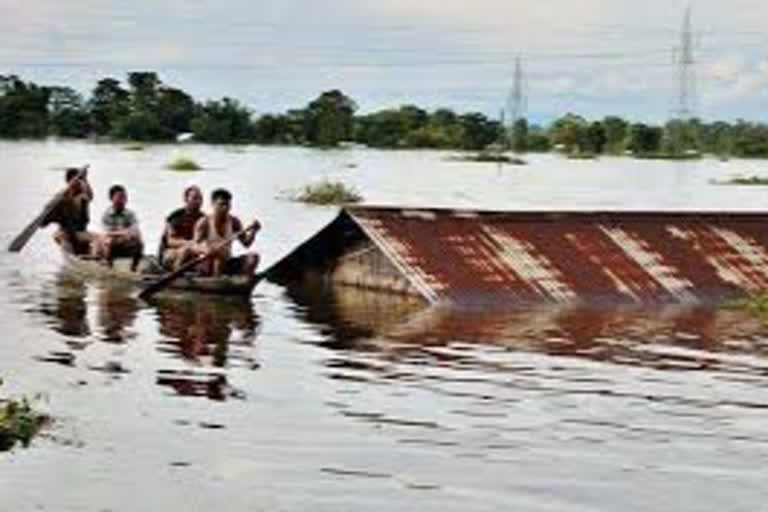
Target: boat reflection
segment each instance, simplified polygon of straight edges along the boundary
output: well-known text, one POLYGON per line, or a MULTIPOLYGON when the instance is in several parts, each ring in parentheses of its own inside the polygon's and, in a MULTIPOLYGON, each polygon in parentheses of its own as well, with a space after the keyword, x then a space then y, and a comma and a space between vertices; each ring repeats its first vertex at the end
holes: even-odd
POLYGON ((158 372, 156 384, 171 388, 177 395, 204 397, 215 400, 223 400, 227 398, 242 398, 242 393, 230 386, 225 372, 209 369, 240 368, 253 369, 258 368, 256 353, 256 341, 259 331, 260 321, 250 301, 234 300, 207 297, 203 300, 198 296, 191 294, 174 296, 164 296, 153 301, 160 335, 158 350, 176 360, 181 360, 186 364, 180 369, 163 369, 158 372))
POLYGON ((87 318, 87 306, 86 301, 87 289, 85 283, 80 279, 75 278, 67 273, 56 274, 54 281, 44 289, 39 300, 39 311, 46 319, 46 323, 56 332, 69 337, 84 338, 92 334, 87 318))

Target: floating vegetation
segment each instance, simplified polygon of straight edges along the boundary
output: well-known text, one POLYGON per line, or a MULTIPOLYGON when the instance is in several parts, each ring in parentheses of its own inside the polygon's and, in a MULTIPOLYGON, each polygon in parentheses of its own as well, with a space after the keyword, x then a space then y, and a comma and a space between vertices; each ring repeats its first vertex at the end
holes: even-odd
POLYGON ((332 182, 326 180, 315 184, 305 186, 302 190, 297 193, 292 194, 290 198, 295 201, 318 205, 341 205, 362 202, 362 196, 354 189, 340 182, 332 182))
POLYGON ((760 295, 735 301, 730 304, 730 308, 741 310, 758 317, 768 319, 768 292, 765 292, 760 295))
POLYGON ((504 163, 514 165, 525 165, 528 163, 523 159, 516 156, 509 156, 502 153, 484 151, 478 153, 467 155, 460 155, 449 157, 450 160, 459 161, 483 163, 504 163))
POLYGON ((167 167, 168 169, 176 171, 187 172, 203 170, 201 166, 195 161, 190 158, 186 157, 178 157, 171 163, 167 167))
POLYGON ((125 151, 142 151, 146 148, 143 145, 139 144, 129 144, 131 145, 124 146, 123 149, 125 151))
POLYGON ((764 186, 768 185, 768 177, 762 176, 753 175, 751 176, 735 176, 723 181, 719 181, 715 180, 711 183, 722 185, 760 185, 764 186))
POLYGON ((34 411, 28 400, 25 397, 20 400, 9 400, 0 406, 0 451, 6 451, 12 449, 18 442, 26 448, 43 427, 51 421, 48 415, 34 411))
POLYGON ((592 152, 578 151, 576 152, 572 152, 567 155, 567 159, 578 160, 592 160, 597 158, 597 155, 592 152))

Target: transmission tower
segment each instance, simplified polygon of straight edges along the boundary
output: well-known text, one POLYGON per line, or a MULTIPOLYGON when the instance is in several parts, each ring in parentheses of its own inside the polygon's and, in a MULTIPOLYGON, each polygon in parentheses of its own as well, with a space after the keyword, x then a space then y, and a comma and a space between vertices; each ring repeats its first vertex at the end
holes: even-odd
POLYGON ((695 68, 696 62, 693 51, 694 47, 692 26, 691 21, 691 6, 688 4, 685 11, 681 34, 681 40, 678 57, 679 89, 678 105, 676 114, 679 119, 683 121, 689 120, 695 116, 697 106, 696 93, 696 79, 695 68))
POLYGON ((524 77, 520 57, 515 59, 515 67, 513 85, 508 97, 506 110, 507 132, 509 142, 513 144, 514 126, 518 120, 525 118, 526 103, 524 77))

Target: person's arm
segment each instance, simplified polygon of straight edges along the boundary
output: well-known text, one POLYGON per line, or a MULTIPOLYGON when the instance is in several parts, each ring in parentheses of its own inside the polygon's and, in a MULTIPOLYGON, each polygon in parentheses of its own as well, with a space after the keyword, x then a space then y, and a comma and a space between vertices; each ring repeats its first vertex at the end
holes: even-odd
POLYGON ((254 240, 256 234, 260 229, 261 226, 258 220, 255 220, 250 224, 244 228, 241 222, 238 218, 234 217, 233 220, 233 228, 236 232, 244 229, 248 230, 244 232, 239 236, 239 240, 243 246, 247 248, 251 246, 254 240))
POLYGON ((194 230, 194 240, 196 244, 200 245, 204 244, 208 236, 208 223, 206 217, 203 217, 197 221, 194 230))

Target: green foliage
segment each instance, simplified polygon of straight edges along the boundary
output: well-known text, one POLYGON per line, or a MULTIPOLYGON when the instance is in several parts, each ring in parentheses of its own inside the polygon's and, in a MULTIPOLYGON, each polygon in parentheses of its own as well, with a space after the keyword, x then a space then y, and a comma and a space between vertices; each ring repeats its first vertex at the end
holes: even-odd
POLYGON ((20 400, 10 400, 0 407, 0 451, 4 451, 12 449, 17 443, 21 443, 23 447, 27 448, 31 441, 46 424, 50 422, 50 417, 44 414, 34 411, 30 403, 25 397, 20 400))
POLYGON ((718 181, 714 184, 729 185, 753 185, 764 186, 768 185, 768 177, 752 175, 753 176, 736 176, 729 179, 725 181, 718 181))
POLYGON ((41 137, 47 135, 48 125, 48 105, 51 92, 49 88, 30 83, 24 82, 14 75, 0 76, 0 137, 11 138, 41 137))
POLYGON ((191 123, 191 129, 197 141, 210 143, 243 143, 252 141, 254 137, 254 131, 251 121, 250 111, 235 100, 226 97, 219 101, 210 101, 203 105, 198 105, 191 123))
POLYGON ((361 195, 354 189, 347 186, 340 182, 331 182, 326 180, 319 183, 306 186, 298 193, 292 197, 293 200, 306 203, 318 205, 340 205, 360 202, 362 199, 361 195))
POLYGON ((765 292, 757 296, 739 300, 733 302, 729 305, 732 309, 736 309, 744 311, 756 317, 768 320, 768 292, 765 292))
POLYGON ((663 133, 661 127, 651 126, 641 123, 636 123, 630 126, 627 149, 633 152, 636 156, 641 156, 659 152, 663 133))
POLYGON ((186 157, 178 157, 172 162, 167 166, 168 169, 176 171, 188 172, 193 171, 198 171, 203 169, 197 162, 190 158, 186 157))
POLYGON ((304 119, 306 139, 310 145, 322 147, 336 147, 341 141, 352 140, 354 112, 358 109, 355 102, 338 90, 325 91, 307 106, 304 112, 304 119))
POLYGON ((320 147, 334 147, 347 140, 379 148, 446 148, 480 151, 493 144, 508 144, 515 152, 548 151, 554 146, 570 154, 622 154, 628 151, 641 158, 693 158, 704 152, 723 157, 768 158, 768 124, 739 121, 732 123, 674 119, 661 126, 630 122, 615 115, 592 121, 570 112, 544 128, 529 125, 526 119, 519 119, 508 132, 499 123, 478 112, 460 113, 444 108, 429 112, 412 104, 357 116, 355 101, 337 89, 324 92, 303 108, 253 118, 250 110, 231 98, 198 103, 183 90, 165 84, 155 72, 135 71, 126 75, 125 86, 116 78, 106 77, 98 81, 86 100, 70 87, 44 86, 22 80, 14 75, 0 75, 0 138, 44 137, 48 135, 67 137, 106 137, 136 141, 173 141, 181 133, 193 132, 197 141, 212 143, 304 144, 320 147))

